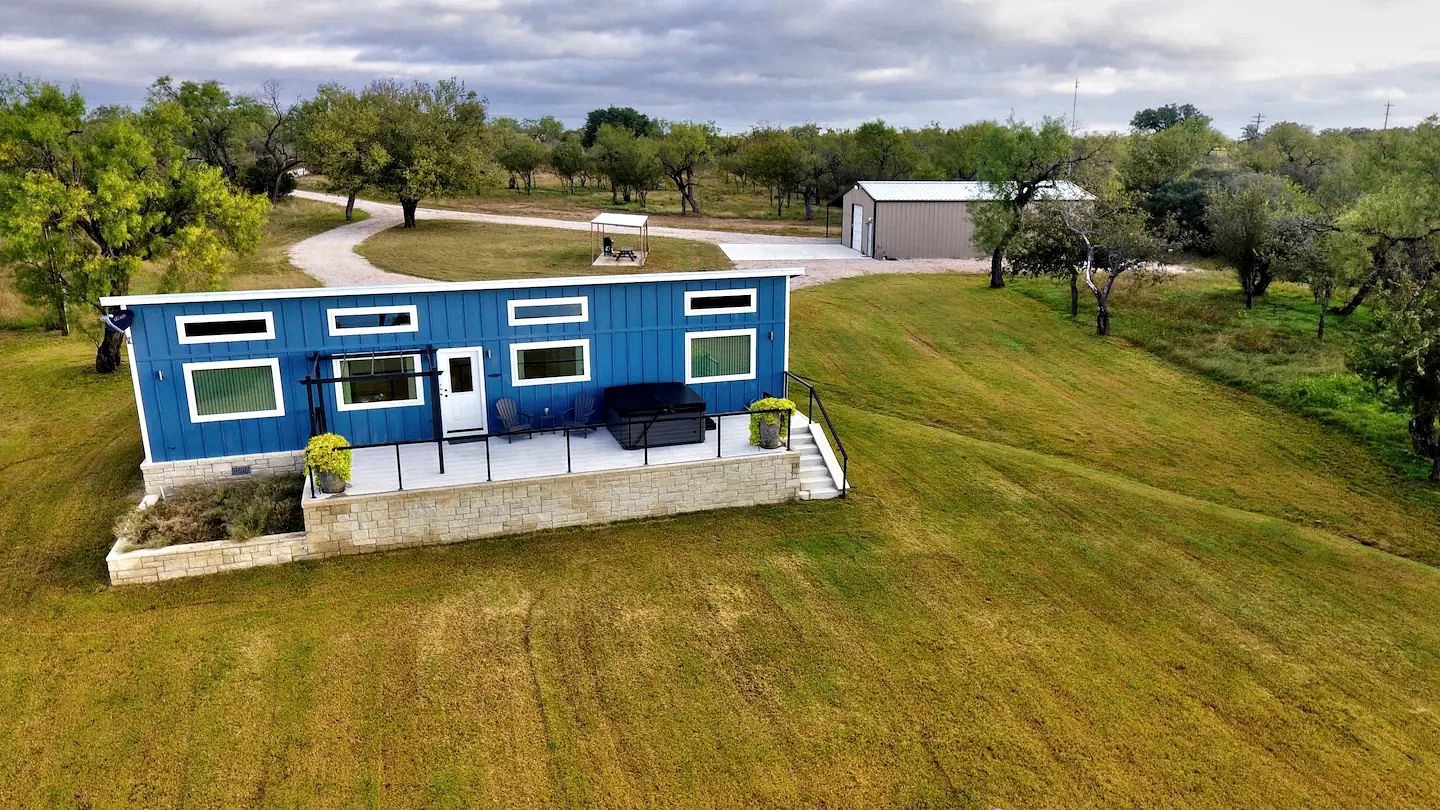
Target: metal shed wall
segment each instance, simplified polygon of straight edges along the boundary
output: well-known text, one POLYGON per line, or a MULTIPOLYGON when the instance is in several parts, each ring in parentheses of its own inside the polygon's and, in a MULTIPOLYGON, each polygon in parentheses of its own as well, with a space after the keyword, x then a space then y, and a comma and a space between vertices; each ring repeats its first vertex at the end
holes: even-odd
POLYGON ((966 202, 884 202, 877 204, 876 229, 876 250, 874 255, 895 258, 940 258, 973 259, 983 256, 973 244, 974 225, 966 202))
MULTIPOLYGON (((852 245, 852 206, 857 204, 863 206, 865 219, 874 218, 875 202, 860 186, 856 185, 842 197, 841 243, 848 247, 852 245)), ((874 255, 870 243, 870 235, 868 231, 862 232, 862 243, 861 252, 865 255, 874 255)))

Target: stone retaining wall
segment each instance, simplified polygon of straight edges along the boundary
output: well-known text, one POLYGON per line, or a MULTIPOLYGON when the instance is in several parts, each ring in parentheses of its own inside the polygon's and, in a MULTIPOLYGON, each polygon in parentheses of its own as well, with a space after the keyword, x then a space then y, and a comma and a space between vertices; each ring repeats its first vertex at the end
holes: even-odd
POLYGON ((358 496, 335 495, 312 498, 307 488, 302 501, 307 531, 261 537, 246 541, 220 541, 125 551, 125 539, 118 540, 106 559, 112 585, 157 581, 302 560, 445 543, 566 526, 583 525, 722 508, 781 503, 798 499, 800 453, 785 452, 716 460, 358 496))
POLYGON ((141 469, 147 494, 155 494, 192 484, 214 484, 261 475, 271 475, 304 471, 303 451, 281 452, 166 462, 141 463, 141 469))

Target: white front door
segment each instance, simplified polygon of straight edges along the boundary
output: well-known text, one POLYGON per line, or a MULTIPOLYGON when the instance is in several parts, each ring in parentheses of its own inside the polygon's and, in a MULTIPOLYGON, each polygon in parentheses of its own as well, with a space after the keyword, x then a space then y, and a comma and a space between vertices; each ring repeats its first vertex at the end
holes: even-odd
POLYGON ((864 213, 864 209, 863 205, 857 204, 852 204, 850 248, 863 253, 864 213))
POLYGON ((487 409, 484 388, 483 350, 477 346, 473 348, 445 349, 436 352, 440 372, 439 383, 443 424, 447 434, 457 431, 467 431, 467 435, 474 435, 486 428, 487 409))

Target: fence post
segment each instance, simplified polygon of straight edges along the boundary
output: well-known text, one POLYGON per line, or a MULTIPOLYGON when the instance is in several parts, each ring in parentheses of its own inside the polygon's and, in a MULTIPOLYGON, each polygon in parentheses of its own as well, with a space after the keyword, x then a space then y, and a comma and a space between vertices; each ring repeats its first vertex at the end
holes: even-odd
POLYGON ((648 466, 649 463, 648 458, 648 433, 650 425, 653 425, 654 419, 652 418, 649 425, 648 424, 642 434, 644 456, 644 465, 648 466))
POLYGON ((791 418, 792 410, 786 410, 786 447, 787 451, 791 450, 791 418))
MULTIPOLYGON (((403 475, 401 459, 401 445, 396 444, 395 449, 397 472, 397 483, 399 491, 403 491, 403 475)), ((443 460, 441 469, 443 474, 443 460)))
POLYGON ((567 473, 573 472, 572 463, 570 438, 571 434, 570 428, 568 426, 564 428, 565 443, 566 447, 567 473))
POLYGON ((716 416, 717 431, 717 453, 716 458, 718 459, 722 457, 723 447, 722 436, 723 416, 716 416))
POLYGON ((487 482, 493 481, 491 466, 490 439, 489 434, 484 437, 487 477, 487 482))

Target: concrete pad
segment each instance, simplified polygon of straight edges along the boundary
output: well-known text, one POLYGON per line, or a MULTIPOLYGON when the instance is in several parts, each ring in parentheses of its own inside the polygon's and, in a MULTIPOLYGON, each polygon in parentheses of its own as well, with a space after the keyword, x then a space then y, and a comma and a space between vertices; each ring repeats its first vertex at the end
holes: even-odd
POLYGON ((817 260, 857 260, 870 258, 858 252, 837 243, 808 243, 794 244, 772 243, 720 243, 719 247, 731 261, 794 261, 817 260))

